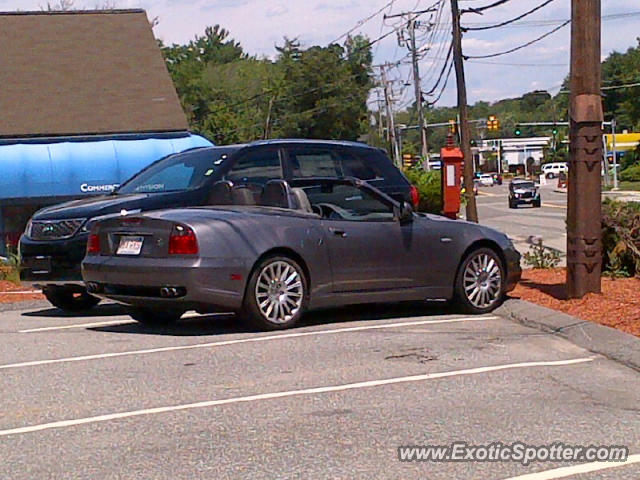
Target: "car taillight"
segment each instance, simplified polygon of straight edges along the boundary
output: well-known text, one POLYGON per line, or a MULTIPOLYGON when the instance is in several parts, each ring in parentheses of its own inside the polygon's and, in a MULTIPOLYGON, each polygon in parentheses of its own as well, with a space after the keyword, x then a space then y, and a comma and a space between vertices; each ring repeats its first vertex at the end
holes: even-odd
POLYGON ((197 239, 193 230, 187 226, 179 225, 174 225, 169 241, 169 255, 194 255, 198 253, 198 246, 197 239))
POLYGON ((410 193, 411 201, 415 209, 416 208, 417 208, 419 204, 420 199, 420 195, 418 190, 416 186, 412 185, 410 189, 410 193))
POLYGON ((99 235, 95 234, 91 234, 88 239, 87 246, 87 254, 94 255, 99 255, 101 251, 99 235))

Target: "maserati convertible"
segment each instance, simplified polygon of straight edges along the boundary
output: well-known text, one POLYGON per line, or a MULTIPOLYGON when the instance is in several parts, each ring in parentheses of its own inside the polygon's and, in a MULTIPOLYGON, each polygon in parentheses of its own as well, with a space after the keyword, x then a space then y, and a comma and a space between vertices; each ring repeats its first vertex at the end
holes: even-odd
POLYGON ((270 330, 289 328, 297 323, 305 311, 350 304, 438 300, 454 301, 461 311, 477 314, 486 313, 499 306, 506 292, 512 290, 521 277, 520 255, 505 234, 480 225, 414 212, 409 203, 396 201, 370 185, 357 179, 309 178, 289 183, 283 180, 271 180, 258 192, 225 180, 214 184, 214 206, 162 210, 138 214, 127 214, 98 221, 92 227, 82 268, 84 281, 90 294, 124 303, 133 319, 146 324, 166 324, 177 321, 188 309, 203 313, 232 311, 258 328, 270 330))

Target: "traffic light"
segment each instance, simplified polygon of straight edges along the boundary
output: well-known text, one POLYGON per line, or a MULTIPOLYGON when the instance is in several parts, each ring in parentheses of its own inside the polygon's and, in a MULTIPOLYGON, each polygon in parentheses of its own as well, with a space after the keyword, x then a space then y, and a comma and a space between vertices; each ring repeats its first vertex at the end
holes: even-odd
POLYGON ((500 122, 498 118, 494 115, 490 115, 488 118, 487 123, 487 129, 490 131, 496 131, 500 130, 500 122))
POLYGON ((453 120, 449 120, 449 133, 454 134, 454 136, 457 132, 457 121, 452 119, 453 120))
POLYGON ((514 132, 516 137, 517 136, 521 136, 522 132, 520 126, 518 125, 517 124, 514 132))
POLYGON ((552 133, 555 137, 558 133, 558 130, 557 126, 554 126, 552 130, 552 133))

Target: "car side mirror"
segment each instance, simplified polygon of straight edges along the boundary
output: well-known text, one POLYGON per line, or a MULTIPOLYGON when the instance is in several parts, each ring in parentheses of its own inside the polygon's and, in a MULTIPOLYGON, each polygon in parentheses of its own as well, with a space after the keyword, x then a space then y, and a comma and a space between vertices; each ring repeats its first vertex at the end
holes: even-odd
POLYGON ((401 201, 398 207, 394 207, 394 215, 396 219, 400 224, 404 224, 409 223, 413 221, 413 215, 414 211, 412 205, 405 201, 401 201))

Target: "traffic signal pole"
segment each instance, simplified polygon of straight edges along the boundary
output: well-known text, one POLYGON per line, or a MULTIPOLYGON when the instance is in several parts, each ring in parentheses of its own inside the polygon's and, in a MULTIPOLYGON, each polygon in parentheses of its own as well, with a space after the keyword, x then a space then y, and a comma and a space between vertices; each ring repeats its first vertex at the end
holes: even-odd
POLYGON ((473 181, 474 169, 470 140, 470 131, 468 117, 467 97, 462 50, 462 35, 460 23, 460 13, 458 4, 458 0, 451 0, 453 28, 453 57, 456 75, 458 98, 458 106, 460 118, 460 137, 461 149, 464 156, 464 181, 466 205, 466 220, 473 222, 478 223, 478 216, 475 196, 473 190, 473 181))
POLYGON ((567 246, 567 292, 569 298, 581 298, 588 293, 601 293, 602 246, 601 223, 601 183, 600 166, 602 161, 603 145, 602 131, 603 113, 601 93, 601 0, 572 0, 571 60, 570 89, 570 164, 568 181, 567 246))

